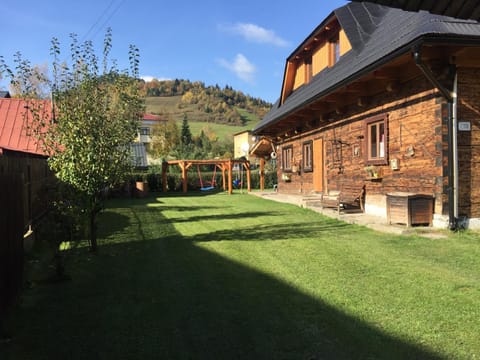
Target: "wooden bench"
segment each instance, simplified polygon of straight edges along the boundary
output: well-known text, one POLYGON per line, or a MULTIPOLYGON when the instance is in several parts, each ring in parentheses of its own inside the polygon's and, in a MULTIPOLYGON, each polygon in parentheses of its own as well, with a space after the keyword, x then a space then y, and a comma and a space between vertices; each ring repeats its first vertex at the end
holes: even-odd
POLYGON ((320 201, 322 210, 324 207, 331 208, 336 208, 339 213, 348 206, 359 207, 363 213, 364 211, 364 207, 365 185, 361 184, 362 185, 351 183, 343 183, 340 191, 332 191, 328 193, 323 195, 320 201))

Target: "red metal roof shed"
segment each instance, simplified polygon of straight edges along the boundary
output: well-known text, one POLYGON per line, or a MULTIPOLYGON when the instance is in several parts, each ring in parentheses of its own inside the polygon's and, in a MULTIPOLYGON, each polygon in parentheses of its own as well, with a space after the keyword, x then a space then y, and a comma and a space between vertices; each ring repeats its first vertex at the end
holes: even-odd
POLYGON ((51 109, 49 100, 29 100, 14 98, 0 98, 0 155, 5 150, 16 151, 39 155, 45 155, 28 125, 32 122, 32 115, 28 109, 29 104, 33 101, 38 101, 45 102, 43 108, 50 113, 51 109))
POLYGON ((167 121, 164 119, 160 116, 152 114, 146 113, 143 116, 143 120, 146 121, 167 121))

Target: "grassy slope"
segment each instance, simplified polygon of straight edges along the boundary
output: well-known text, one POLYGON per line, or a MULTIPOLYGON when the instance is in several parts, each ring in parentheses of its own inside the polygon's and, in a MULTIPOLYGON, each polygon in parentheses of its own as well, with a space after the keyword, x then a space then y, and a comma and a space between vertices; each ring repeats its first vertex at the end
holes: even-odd
POLYGON ((200 133, 202 129, 209 127, 221 139, 239 132, 252 129, 259 119, 243 110, 239 110, 241 115, 247 117, 247 122, 245 126, 233 126, 222 124, 209 123, 205 113, 198 110, 195 105, 190 105, 184 108, 180 109, 176 106, 180 103, 181 96, 175 96, 173 97, 148 97, 146 100, 147 112, 156 113, 166 113, 177 121, 182 122, 185 112, 187 115, 192 134, 196 135, 200 133))
POLYGON ((328 219, 308 210, 240 194, 230 196, 223 194, 206 196, 173 196, 130 201, 116 199, 102 215, 100 253, 92 256, 83 247, 70 253, 71 282, 47 286, 37 283, 25 293, 22 304, 15 314, 14 339, 6 348, 12 359, 49 358, 86 359, 90 358, 267 359, 317 359, 324 358, 367 359, 448 358, 469 359, 480 356, 478 337, 480 330, 479 296, 480 292, 480 236, 473 234, 459 234, 443 240, 432 240, 411 236, 393 236, 328 219))

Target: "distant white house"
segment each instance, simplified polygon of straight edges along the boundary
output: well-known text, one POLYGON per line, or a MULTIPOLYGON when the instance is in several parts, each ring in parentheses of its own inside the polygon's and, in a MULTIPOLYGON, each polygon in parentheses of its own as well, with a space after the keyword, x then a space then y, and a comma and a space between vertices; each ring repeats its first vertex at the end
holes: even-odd
POLYGON ((168 121, 157 115, 151 114, 144 114, 138 132, 137 142, 141 142, 142 143, 147 144, 151 142, 151 135, 155 126, 160 125, 166 125, 167 122, 168 121))
POLYGON ((251 131, 243 131, 238 133, 234 134, 234 158, 237 159, 243 157, 250 161, 249 154, 250 150, 255 142, 255 140, 252 136, 251 131))
POLYGON ((132 147, 134 155, 133 155, 136 160, 135 163, 140 167, 144 167, 158 163, 148 155, 148 149, 149 145, 152 141, 153 130, 157 126, 165 126, 168 121, 157 115, 145 113, 147 114, 144 114, 139 127, 136 141, 136 145, 132 147))

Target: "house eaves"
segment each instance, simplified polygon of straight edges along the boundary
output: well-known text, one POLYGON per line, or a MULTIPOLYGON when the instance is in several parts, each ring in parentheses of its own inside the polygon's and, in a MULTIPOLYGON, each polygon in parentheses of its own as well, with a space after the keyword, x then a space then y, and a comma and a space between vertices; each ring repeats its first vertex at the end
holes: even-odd
POLYGON ((416 45, 423 42, 454 43, 458 44, 470 41, 480 44, 480 24, 475 21, 458 19, 422 12, 410 12, 366 2, 361 4, 356 2, 347 4, 333 12, 350 41, 353 49, 346 53, 333 67, 324 69, 312 79, 310 83, 303 85, 295 91, 281 104, 278 100, 269 112, 252 132, 259 134, 265 129, 281 121, 296 111, 330 94, 369 73, 399 56, 408 52, 416 45))

